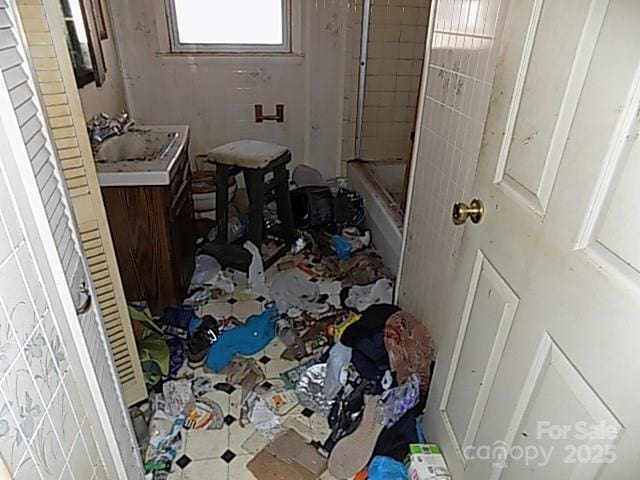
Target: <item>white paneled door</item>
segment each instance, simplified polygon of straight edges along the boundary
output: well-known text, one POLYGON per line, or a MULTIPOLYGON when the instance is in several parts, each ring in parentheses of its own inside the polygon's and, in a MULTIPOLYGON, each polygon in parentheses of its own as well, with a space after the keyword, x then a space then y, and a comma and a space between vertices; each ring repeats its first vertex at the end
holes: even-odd
MULTIPOLYGON (((101 477, 111 479, 142 479, 141 462, 100 314, 96 304, 96 295, 71 211, 69 197, 62 180, 62 175, 43 116, 42 108, 24 46, 23 37, 14 3, 0 0, 0 154, 3 172, 10 186, 11 197, 15 198, 29 245, 34 255, 54 320, 61 332, 62 341, 71 359, 71 370, 78 386, 80 400, 89 418, 90 427, 105 470, 101 477)), ((85 465, 89 460, 81 455, 67 460, 68 466, 74 473, 75 480, 97 478, 96 465, 85 465)))
POLYGON ((473 196, 484 201, 485 211, 481 224, 467 223, 450 299, 450 322, 439 355, 425 420, 428 439, 440 443, 456 480, 547 480, 636 479, 640 471, 640 356, 637 345, 640 340, 640 218, 634 211, 640 203, 640 49, 640 3, 636 0, 513 0, 503 2, 500 15, 501 47, 473 196))

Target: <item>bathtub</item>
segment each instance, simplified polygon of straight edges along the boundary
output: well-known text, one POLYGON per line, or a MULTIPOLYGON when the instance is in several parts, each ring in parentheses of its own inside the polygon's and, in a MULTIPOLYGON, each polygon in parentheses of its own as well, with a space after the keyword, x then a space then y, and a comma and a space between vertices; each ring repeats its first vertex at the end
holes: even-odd
POLYGON ((365 161, 355 160, 348 163, 347 176, 350 187, 356 191, 363 197, 367 212, 366 227, 371 230, 373 243, 388 267, 394 272, 398 271, 402 244, 403 216, 400 206, 404 177, 405 165, 404 161, 365 161))

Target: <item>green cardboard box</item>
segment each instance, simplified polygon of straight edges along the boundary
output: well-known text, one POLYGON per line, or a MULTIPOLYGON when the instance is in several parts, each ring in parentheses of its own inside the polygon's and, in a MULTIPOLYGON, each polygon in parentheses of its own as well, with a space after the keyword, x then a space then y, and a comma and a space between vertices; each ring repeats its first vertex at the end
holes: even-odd
POLYGON ((451 480, 451 476, 448 469, 440 448, 437 444, 411 444, 409 447, 409 453, 405 461, 407 467, 410 480, 451 480))

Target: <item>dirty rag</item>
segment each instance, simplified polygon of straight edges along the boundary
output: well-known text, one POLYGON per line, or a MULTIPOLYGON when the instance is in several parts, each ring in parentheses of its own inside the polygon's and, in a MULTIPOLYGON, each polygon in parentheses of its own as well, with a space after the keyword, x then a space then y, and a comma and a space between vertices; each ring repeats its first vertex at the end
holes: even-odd
POLYGON ((349 288, 346 298, 344 302, 346 307, 362 312, 372 305, 377 304, 390 304, 393 300, 393 294, 394 282, 389 279, 383 278, 374 283, 363 286, 355 285, 349 288))
POLYGON ((292 309, 314 313, 324 313, 329 309, 329 305, 321 302, 321 296, 319 286, 309 280, 300 273, 294 272, 281 272, 274 277, 271 287, 271 294, 276 303, 277 307, 280 312, 285 313, 292 309))

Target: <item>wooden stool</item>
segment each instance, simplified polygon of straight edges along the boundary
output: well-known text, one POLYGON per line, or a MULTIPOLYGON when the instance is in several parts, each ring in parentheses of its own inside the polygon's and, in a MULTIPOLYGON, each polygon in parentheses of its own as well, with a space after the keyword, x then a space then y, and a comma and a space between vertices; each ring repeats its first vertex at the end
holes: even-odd
POLYGON ((285 147, 275 144, 252 140, 241 140, 223 145, 209 152, 208 159, 216 165, 216 223, 218 235, 216 243, 228 244, 228 222, 229 218, 228 183, 230 177, 242 173, 244 177, 249 200, 249 228, 248 237, 250 241, 260 248, 265 236, 263 215, 264 207, 271 195, 275 195, 278 217, 281 223, 281 235, 286 245, 280 251, 288 251, 296 236, 289 192, 289 173, 286 165, 292 161, 291 152, 285 147), (265 182, 265 177, 269 174, 273 174, 273 178, 265 182))

